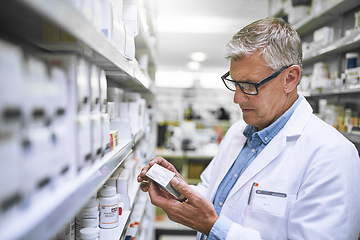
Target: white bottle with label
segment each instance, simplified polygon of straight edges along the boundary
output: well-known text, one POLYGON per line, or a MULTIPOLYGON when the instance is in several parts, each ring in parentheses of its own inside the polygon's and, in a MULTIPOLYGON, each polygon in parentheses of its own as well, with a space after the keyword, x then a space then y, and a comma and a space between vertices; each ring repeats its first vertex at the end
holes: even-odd
POLYGON ((100 205, 100 228, 114 228, 118 226, 119 222, 119 212, 118 214, 119 208, 119 204, 118 195, 116 195, 116 188, 112 186, 109 186, 105 185, 105 186, 101 188, 99 192, 100 198, 99 197, 100 205))

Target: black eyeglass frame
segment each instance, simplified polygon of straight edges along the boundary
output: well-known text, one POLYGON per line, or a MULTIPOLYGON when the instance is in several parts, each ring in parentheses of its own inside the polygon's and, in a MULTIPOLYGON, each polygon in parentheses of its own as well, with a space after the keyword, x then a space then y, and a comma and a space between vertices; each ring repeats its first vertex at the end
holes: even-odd
POLYGON ((242 91, 244 93, 248 95, 258 95, 259 91, 258 92, 258 88, 271 80, 275 78, 283 71, 293 65, 288 65, 290 66, 285 66, 280 69, 269 76, 260 81, 256 83, 245 82, 241 81, 236 81, 231 79, 227 79, 227 78, 230 74, 230 71, 229 71, 222 76, 221 78, 226 87, 231 91, 235 92, 236 90, 236 86, 240 86, 239 87, 242 91), (249 84, 254 86, 256 90, 256 93, 249 93, 245 92, 243 88, 240 84, 249 84), (235 85, 235 90, 229 88, 225 81, 225 80, 228 81, 233 82, 235 85))

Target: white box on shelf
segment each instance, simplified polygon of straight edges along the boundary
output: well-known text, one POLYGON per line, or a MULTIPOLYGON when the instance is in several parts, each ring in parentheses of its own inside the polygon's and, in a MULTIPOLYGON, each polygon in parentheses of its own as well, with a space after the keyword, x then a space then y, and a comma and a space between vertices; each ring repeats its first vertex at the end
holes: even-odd
POLYGON ((79 58, 77 64, 76 68, 77 68, 76 74, 76 78, 77 100, 77 107, 78 113, 89 113, 91 108, 90 87, 90 72, 89 63, 85 60, 81 58, 79 58))
POLYGON ((114 7, 114 4, 112 4, 112 36, 111 40, 116 47, 117 47, 120 52, 120 53, 124 54, 125 45, 126 41, 125 39, 126 35, 125 31, 125 27, 121 19, 121 12, 118 11, 118 8, 114 7))
POLYGON ((330 43, 334 40, 334 28, 332 27, 324 26, 314 31, 313 36, 313 42, 315 43, 319 43, 323 45, 326 45, 330 43))
POLYGON ((104 70, 100 70, 100 79, 99 77, 100 85, 100 109, 101 113, 106 113, 107 95, 107 82, 106 75, 104 70))
POLYGON ((141 99, 141 94, 137 92, 125 92, 124 95, 124 101, 129 102, 135 102, 141 99))
MULTIPOLYGON (((66 102, 67 102, 66 112, 70 114, 74 118, 77 113, 77 107, 78 103, 77 98, 78 100, 77 93, 77 83, 76 85, 77 80, 78 70, 77 66, 79 61, 79 57, 74 54, 39 54, 38 56, 47 61, 51 67, 58 67, 64 70, 66 75, 66 90, 68 98, 66 102)), ((75 121, 75 117, 73 120, 75 121)))
POLYGON ((91 112, 94 113, 100 113, 100 70, 96 65, 92 65, 91 67, 90 82, 90 88, 91 108, 91 112))
POLYGON ((84 1, 81 1, 81 6, 80 10, 81 14, 91 22, 92 22, 93 16, 94 6, 94 0, 88 0, 84 1))
POLYGON ((119 173, 117 177, 116 185, 117 187, 117 193, 121 193, 128 194, 129 185, 130 173, 130 169, 123 168, 119 173))
POLYGON ((116 8, 116 11, 117 9, 119 19, 122 19, 123 9, 123 0, 111 0, 114 8, 116 8))
MULTIPOLYGON (((21 151, 20 130, 14 131, 10 129, 6 130, 1 130, 0 139, 0 187, 1 191, 0 192, 0 213, 5 212, 11 208, 13 204, 20 200, 19 180, 20 176, 20 167, 21 151)), ((0 214, 0 219, 2 218, 3 214, 0 214)))
POLYGON ((123 122, 128 123, 130 124, 129 109, 129 102, 121 102, 119 105, 119 121, 123 122))
POLYGON ((102 137, 101 137, 103 153, 105 154, 105 153, 109 152, 110 148, 110 140, 109 136, 110 132, 110 127, 109 118, 108 114, 104 113, 106 114, 101 114, 101 121, 102 137))
POLYGON ((146 100, 144 99, 140 99, 139 102, 139 125, 140 129, 144 129, 146 120, 145 119, 146 115, 146 111, 147 107, 146 104, 146 100))
POLYGON ((104 35, 110 40, 112 40, 113 18, 113 12, 112 7, 111 0, 101 0, 102 10, 102 25, 101 30, 104 35))
POLYGON ((107 90, 107 98, 108 102, 111 102, 118 103, 122 102, 123 98, 124 90, 120 88, 116 87, 108 87, 107 90))
POLYGON ((109 121, 113 121, 112 122, 116 120, 116 117, 117 113, 115 107, 115 103, 113 102, 107 102, 107 113, 109 117, 109 121))
POLYGON ((2 79, 0 82, 0 110, 2 113, 0 116, 0 129, 5 128, 12 126, 19 128, 21 123, 21 116, 23 113, 23 94, 24 84, 23 77, 24 79, 23 68, 23 55, 22 50, 18 47, 14 45, 4 41, 0 40, 0 75, 2 79))
POLYGON ((96 29, 99 29, 97 30, 102 31, 102 22, 103 18, 102 1, 100 0, 93 0, 93 11, 92 22, 96 29))
POLYGON ((102 129, 101 116, 100 114, 96 114, 91 116, 91 139, 92 145, 91 143, 92 151, 92 155, 94 160, 101 158, 103 150, 102 147, 102 129))
POLYGON ((91 164, 92 162, 91 138, 91 126, 90 115, 78 115, 76 118, 76 142, 77 160, 78 164, 77 165, 79 170, 86 166, 91 164))
POLYGON ((21 164, 20 177, 20 187, 26 196, 30 197, 30 196, 38 191, 43 189, 50 185, 50 184, 54 178, 54 174, 56 171, 55 167, 53 163, 51 148, 51 135, 49 129, 45 127, 33 127, 24 129, 23 134, 22 146, 23 146, 21 159, 20 166, 21 164))
POLYGON ((139 19, 138 10, 138 1, 136 0, 124 0, 123 3, 123 7, 122 20, 126 28, 127 33, 129 33, 134 37, 136 37, 138 35, 139 31, 139 22, 138 17, 139 19))
POLYGON ((76 168, 75 148, 73 146, 74 142, 72 139, 72 135, 66 123, 61 124, 56 124, 51 126, 50 129, 52 141, 51 142, 50 150, 52 154, 52 158, 54 167, 54 175, 58 183, 63 179, 69 179, 75 177, 77 169, 76 168))
POLYGON ((71 4, 72 4, 77 11, 81 11, 80 10, 82 6, 82 1, 84 0, 66 0, 71 4))
POLYGON ((50 101, 54 101, 54 105, 52 109, 53 113, 51 114, 52 122, 56 123, 59 122, 63 122, 67 114, 67 108, 69 104, 69 100, 68 83, 66 74, 64 70, 57 67, 51 67, 50 74, 51 82, 55 85, 51 86, 56 88, 52 90, 54 95, 50 96, 49 95, 50 101))
POLYGON ((46 118, 46 100, 45 96, 46 86, 49 80, 49 77, 45 63, 45 62, 37 58, 30 56, 28 56, 26 60, 25 67, 25 71, 26 77, 24 80, 24 97, 23 101, 24 111, 24 119, 25 125, 41 124, 45 124, 46 118))
MULTIPOLYGON (((116 87, 109 87, 108 86, 107 93, 108 102, 113 102, 113 115, 110 116, 111 121, 117 121, 119 118, 120 114, 119 110, 120 106, 119 105, 123 98, 123 96, 124 90, 116 87)), ((110 111, 110 109, 108 109, 108 113, 111 114, 110 111)))
POLYGON ((117 191, 120 195, 120 202, 121 200, 124 204, 123 210, 126 211, 130 210, 130 206, 129 189, 130 174, 130 170, 128 169, 122 169, 122 170, 118 176, 117 179, 116 183, 117 191))
POLYGON ((139 117, 140 111, 140 102, 138 101, 136 102, 129 102, 129 114, 130 122, 132 133, 133 134, 135 135, 140 129, 140 115, 139 117))
POLYGON ((124 52, 125 57, 130 60, 134 60, 135 58, 135 42, 134 35, 126 30, 126 42, 124 52))
POLYGON ((356 67, 356 68, 345 69, 346 81, 345 79, 346 84, 358 84, 360 81, 360 67, 356 67))

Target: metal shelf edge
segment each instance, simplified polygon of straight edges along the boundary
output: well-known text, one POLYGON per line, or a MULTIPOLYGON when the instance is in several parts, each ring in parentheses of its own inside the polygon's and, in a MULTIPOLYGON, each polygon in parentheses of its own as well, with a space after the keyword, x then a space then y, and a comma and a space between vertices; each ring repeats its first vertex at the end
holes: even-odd
POLYGON ((70 221, 86 202, 89 197, 95 194, 113 172, 125 159, 132 151, 132 139, 124 140, 123 138, 121 147, 116 150, 105 155, 103 159, 98 160, 93 166, 83 169, 75 179, 70 179, 60 185, 55 189, 40 193, 32 199, 32 205, 27 209, 18 209, 18 214, 13 214, 8 218, 6 222, 2 222, 0 228, 2 229, 0 239, 49 239, 66 223, 70 221), (18 222, 16 228, 14 228, 13 222, 18 222), (22 229, 18 227, 22 225, 22 229))

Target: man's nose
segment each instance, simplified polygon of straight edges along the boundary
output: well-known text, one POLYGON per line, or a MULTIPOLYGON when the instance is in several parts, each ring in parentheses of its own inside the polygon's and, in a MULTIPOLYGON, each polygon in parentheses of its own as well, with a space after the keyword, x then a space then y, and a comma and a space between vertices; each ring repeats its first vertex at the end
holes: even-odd
POLYGON ((236 86, 236 90, 234 94, 234 103, 238 104, 241 103, 246 102, 248 99, 248 95, 246 94, 241 90, 239 86, 236 86))

